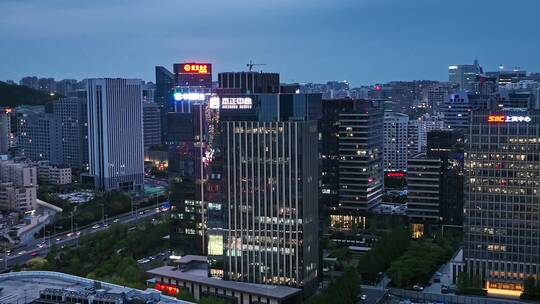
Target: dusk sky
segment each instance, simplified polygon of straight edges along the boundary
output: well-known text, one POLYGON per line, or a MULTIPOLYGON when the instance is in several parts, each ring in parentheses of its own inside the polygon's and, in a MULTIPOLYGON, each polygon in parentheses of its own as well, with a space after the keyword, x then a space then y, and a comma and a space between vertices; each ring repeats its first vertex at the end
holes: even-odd
POLYGON ((154 66, 161 65, 171 69, 174 62, 197 61, 214 63, 214 79, 220 71, 243 71, 250 59, 258 63, 267 63, 261 70, 280 73, 282 82, 325 82, 329 80, 348 80, 355 86, 395 80, 429 79, 447 80, 447 64, 471 63, 477 58, 485 70, 494 70, 501 64, 510 67, 518 66, 529 71, 540 71, 540 0, 496 0, 260 0, 192 1, 188 0, 0 0, 0 79, 18 81, 21 77, 31 75, 56 78, 131 77, 154 81, 154 66))

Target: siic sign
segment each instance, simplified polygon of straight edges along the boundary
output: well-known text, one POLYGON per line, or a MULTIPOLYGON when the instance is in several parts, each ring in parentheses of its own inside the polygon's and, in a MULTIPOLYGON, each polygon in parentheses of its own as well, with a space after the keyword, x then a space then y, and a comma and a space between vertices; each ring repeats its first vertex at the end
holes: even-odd
POLYGON ((517 116, 497 115, 489 115, 487 118, 488 123, 503 123, 524 122, 531 122, 532 119, 528 116, 517 116))
POLYGON ((211 73, 211 64, 205 63, 183 63, 182 62, 181 67, 179 72, 183 74, 207 74, 211 73))
POLYGON ((252 107, 252 98, 250 97, 225 97, 221 98, 221 108, 224 109, 251 109, 252 107))

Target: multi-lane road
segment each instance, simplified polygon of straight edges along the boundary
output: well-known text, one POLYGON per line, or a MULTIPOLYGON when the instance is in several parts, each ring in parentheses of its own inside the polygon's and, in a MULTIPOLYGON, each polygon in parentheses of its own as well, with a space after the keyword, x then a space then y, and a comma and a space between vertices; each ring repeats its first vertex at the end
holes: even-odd
POLYGON ((64 232, 49 236, 45 239, 43 238, 37 239, 28 244, 17 248, 8 253, 4 252, 0 252, 0 269, 8 268, 18 264, 22 264, 36 256, 45 256, 49 251, 51 246, 54 244, 59 248, 66 246, 76 246, 81 236, 90 234, 105 230, 113 223, 134 224, 140 220, 157 216, 163 213, 154 206, 141 208, 132 213, 130 212, 109 218, 104 222, 100 221, 93 224, 81 227, 75 232, 64 232))

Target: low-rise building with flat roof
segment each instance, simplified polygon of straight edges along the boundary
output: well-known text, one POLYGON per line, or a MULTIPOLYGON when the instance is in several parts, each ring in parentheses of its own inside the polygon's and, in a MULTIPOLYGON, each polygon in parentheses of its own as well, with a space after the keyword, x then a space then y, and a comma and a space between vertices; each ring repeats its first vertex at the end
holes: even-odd
POLYGON ((154 289, 148 289, 144 291, 136 289, 66 274, 57 272, 45 271, 20 271, 0 274, 0 303, 23 303, 42 304, 65 303, 84 303, 117 304, 139 303, 144 304, 194 304, 190 302, 178 300, 172 297, 166 296, 154 289))
POLYGON ((177 296, 182 293, 190 293, 197 302, 204 296, 210 296, 220 298, 231 304, 252 304, 256 303, 273 304, 285 304, 302 303, 302 289, 284 286, 257 284, 224 280, 208 276, 208 265, 206 257, 187 255, 176 261, 174 266, 164 266, 146 271, 153 278, 148 281, 149 286, 172 296, 177 296))

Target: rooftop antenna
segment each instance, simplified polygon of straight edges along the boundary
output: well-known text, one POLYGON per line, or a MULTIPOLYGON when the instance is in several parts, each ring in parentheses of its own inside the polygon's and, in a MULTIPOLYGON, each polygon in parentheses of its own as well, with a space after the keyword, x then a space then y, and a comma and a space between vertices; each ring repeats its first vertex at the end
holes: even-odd
POLYGON ((254 66, 262 66, 267 64, 261 63, 253 63, 251 59, 248 64, 245 65, 249 68, 250 73, 251 72, 254 66))

